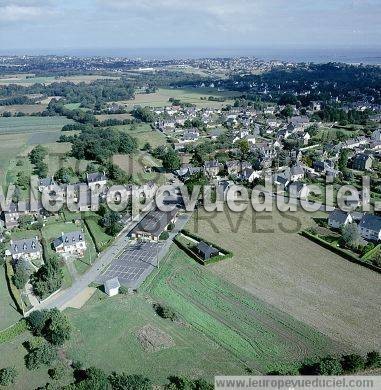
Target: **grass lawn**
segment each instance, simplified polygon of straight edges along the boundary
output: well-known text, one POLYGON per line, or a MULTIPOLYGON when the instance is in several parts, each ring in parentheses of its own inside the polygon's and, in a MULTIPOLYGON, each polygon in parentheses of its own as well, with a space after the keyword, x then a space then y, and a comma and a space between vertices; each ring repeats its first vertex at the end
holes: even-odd
POLYGON ((150 125, 145 123, 140 124, 124 125, 114 127, 119 130, 127 133, 137 139, 139 148, 143 148, 146 143, 150 143, 151 147, 155 148, 155 147, 166 144, 166 138, 164 134, 152 129, 150 125))
POLYGON ((94 214, 94 218, 87 218, 86 221, 87 226, 90 231, 92 236, 96 242, 96 246, 100 252, 102 250, 107 246, 107 244, 114 238, 106 234, 104 230, 98 223, 99 216, 95 215, 94 214))
POLYGON ((221 107, 234 102, 228 98, 238 96, 242 93, 231 91, 220 92, 213 88, 196 88, 180 89, 160 88, 157 93, 147 94, 137 94, 134 99, 123 101, 125 104, 133 106, 135 105, 157 107, 162 107, 170 105, 169 98, 173 98, 181 100, 181 102, 194 104, 199 107, 221 107), (224 102, 218 102, 205 100, 201 100, 202 97, 208 99, 209 96, 218 97, 224 97, 228 99, 224 102))
POLYGON ((147 281, 143 288, 144 293, 173 307, 188 323, 242 361, 254 372, 264 373, 277 367, 288 368, 293 364, 307 357, 322 355, 339 350, 340 346, 312 328, 300 322, 283 312, 216 276, 207 268, 197 264, 182 251, 173 245, 168 255, 161 265, 160 270, 147 281))
POLYGON ((156 383, 165 383, 167 377, 171 375, 184 375, 196 378, 203 377, 211 380, 215 374, 229 373, 244 375, 244 366, 228 352, 206 337, 191 327, 175 323, 161 318, 156 315, 149 301, 139 294, 109 298, 99 290, 81 310, 71 309, 66 310, 74 327, 73 338, 66 345, 66 355, 71 359, 82 361, 86 366, 93 365, 102 368, 108 372, 114 371, 123 371, 127 373, 137 373, 149 376, 156 383), (155 351, 145 351, 136 336, 137 331, 146 325, 150 325, 163 331, 173 339, 175 345, 168 348, 155 351))
POLYGON ((379 283, 379 275, 375 272, 353 263, 299 235, 298 231, 314 225, 313 217, 326 217, 325 213, 308 213, 300 211, 293 213, 281 213, 275 210, 271 213, 256 213, 250 208, 242 213, 225 212, 219 213, 207 213, 201 210, 193 215, 187 229, 233 252, 234 256, 228 261, 207 266, 214 274, 244 289, 251 294, 267 302, 334 339, 343 342, 353 349, 358 349, 364 352, 379 348, 379 331, 374 325, 374 318, 378 318, 380 301, 379 289, 375 288, 379 283))
POLYGON ((0 330, 2 330, 17 322, 21 317, 16 308, 8 289, 5 273, 5 268, 0 266, 0 330))

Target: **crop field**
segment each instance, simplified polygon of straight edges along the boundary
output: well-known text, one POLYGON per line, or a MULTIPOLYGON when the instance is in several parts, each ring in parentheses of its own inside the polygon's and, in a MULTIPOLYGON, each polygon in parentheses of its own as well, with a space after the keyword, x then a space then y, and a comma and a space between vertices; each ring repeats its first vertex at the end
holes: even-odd
POLYGON ((197 264, 178 248, 173 246, 167 256, 163 261, 157 274, 148 279, 143 290, 158 301, 162 301, 169 305, 185 319, 189 324, 241 360, 250 369, 258 373, 263 373, 276 368, 290 368, 295 363, 306 358, 340 350, 340 346, 319 332, 244 291, 216 276, 205 267, 197 264))
POLYGON ((229 212, 209 213, 200 210, 197 215, 196 212, 186 228, 195 233, 232 251, 234 255, 232 259, 208 266, 213 273, 242 288, 254 296, 286 312, 295 318, 313 327, 329 337, 342 342, 350 348, 365 352, 374 349, 380 349, 379 329, 374 326, 374 319, 379 317, 380 297, 380 275, 361 266, 352 263, 297 234, 300 229, 313 225, 312 217, 322 217, 323 213, 312 214, 300 211, 286 214, 275 211, 271 213, 255 213, 249 207, 246 212, 240 213, 229 212))
POLYGON ((47 104, 26 104, 24 105, 18 105, 0 106, 0 115, 4 113, 5 112, 11 112, 12 114, 20 112, 27 114, 35 113, 39 113, 43 111, 47 108, 47 104))
POLYGON ((60 131, 64 125, 71 123, 75 123, 73 121, 64 117, 60 117, 12 117, 8 118, 2 117, 0 119, 0 134, 31 133, 45 132, 60 131))
POLYGON ((213 88, 194 88, 192 89, 159 89, 158 92, 150 94, 137 94, 134 99, 128 100, 122 102, 130 106, 138 105, 142 106, 161 107, 171 105, 168 98, 173 98, 181 100, 181 102, 194 104, 199 107, 220 107, 232 103, 231 97, 237 96, 241 93, 231 91, 221 92, 213 88), (227 99, 225 102, 218 102, 205 100, 201 100, 202 97, 208 99, 209 96, 218 97, 223 97, 227 99))
POLYGON ((108 76, 98 75, 80 75, 64 76, 60 76, 52 77, 54 76, 43 77, 39 77, 32 74, 17 74, 15 75, 6 75, 0 77, 0 85, 4 85, 15 84, 27 86, 32 84, 39 83, 50 84, 56 82, 67 82, 80 83, 82 82, 89 83, 96 80, 103 79, 118 79, 119 77, 108 76))
POLYGON ((100 121, 102 121, 110 119, 124 120, 129 119, 133 119, 133 116, 130 114, 126 113, 122 113, 120 114, 107 114, 95 115, 96 119, 100 121))
POLYGON ((152 303, 140 294, 132 295, 122 295, 109 298, 98 290, 81 310, 69 309, 65 311, 74 327, 73 337, 65 346, 65 354, 70 359, 82 361, 86 367, 92 365, 102 368, 107 372, 116 371, 122 371, 146 375, 159 384, 165 383, 167 377, 171 375, 182 375, 196 378, 203 377, 212 380, 215 374, 229 373, 240 375, 244 375, 244 366, 228 352, 212 341, 189 326, 163 319, 156 315, 152 307, 152 303), (168 335, 174 342, 171 346, 154 351, 146 351, 136 335, 145 326, 151 326, 168 335))

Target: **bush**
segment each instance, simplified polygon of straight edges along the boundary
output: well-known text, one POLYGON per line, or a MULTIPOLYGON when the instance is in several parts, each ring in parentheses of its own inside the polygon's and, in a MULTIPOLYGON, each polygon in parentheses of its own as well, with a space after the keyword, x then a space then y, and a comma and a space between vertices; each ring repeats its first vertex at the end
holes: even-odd
POLYGON ((322 375, 341 375, 343 370, 340 362, 339 359, 337 359, 329 356, 324 358, 319 362, 319 374, 322 375))
POLYGON ((18 374, 17 370, 13 367, 8 367, 0 370, 0 385, 4 386, 8 386, 14 383, 16 378, 18 374))
POLYGON ((159 239, 162 240, 167 240, 169 238, 169 234, 168 231, 165 231, 161 233, 159 239))
POLYGON ((175 311, 171 308, 168 306, 156 303, 153 306, 157 314, 161 317, 165 319, 170 319, 173 321, 177 319, 177 315, 175 311))
POLYGON ((357 354, 348 354, 350 355, 345 355, 342 357, 341 364, 345 372, 352 373, 360 371, 364 369, 365 367, 365 361, 363 357, 357 354))
POLYGON ((4 342, 8 342, 12 340, 27 330, 26 320, 22 319, 20 321, 4 330, 0 331, 0 344, 4 342))
POLYGON ((60 362, 54 367, 48 370, 48 373, 52 380, 59 380, 63 378, 65 375, 67 368, 62 362, 60 362))
POLYGON ((377 368, 381 367, 381 358, 380 353, 376 351, 372 351, 367 354, 366 365, 367 368, 377 368))
POLYGON ((57 353, 56 348, 49 344, 45 343, 40 346, 34 349, 28 353, 25 357, 25 364, 28 370, 36 370, 43 365, 51 365, 57 358, 57 353))

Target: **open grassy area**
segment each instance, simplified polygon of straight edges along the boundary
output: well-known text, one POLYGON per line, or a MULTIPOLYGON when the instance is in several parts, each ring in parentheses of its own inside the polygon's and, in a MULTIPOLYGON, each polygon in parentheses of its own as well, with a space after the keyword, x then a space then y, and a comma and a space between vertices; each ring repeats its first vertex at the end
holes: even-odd
POLYGON ((150 294, 153 298, 164 302, 174 308, 188 323, 234 355, 243 362, 254 372, 266 372, 277 367, 290 367, 294 363, 306 358, 340 350, 339 345, 307 325, 300 322, 283 312, 216 276, 205 267, 197 264, 179 249, 173 246, 168 255, 161 264, 159 271, 148 280, 144 286, 144 292, 150 294))
POLYGON ((297 234, 300 229, 309 227, 314 224, 312 217, 321 217, 325 214, 319 212, 313 214, 300 211, 286 214, 275 211, 271 213, 254 213, 250 207, 245 213, 235 213, 226 211, 221 213, 207 213, 203 210, 195 214, 186 228, 209 240, 227 248, 234 253, 234 257, 228 261, 215 264, 208 267, 213 273, 236 285, 241 287, 253 295, 286 312, 330 337, 347 344, 351 348, 366 351, 379 348, 379 332, 373 321, 379 316, 380 296, 378 287, 380 280, 379 274, 358 265, 351 263, 326 249, 297 234))
POLYGON ((147 142, 154 148, 158 146, 166 144, 166 138, 164 134, 155 130, 152 130, 150 124, 142 123, 140 124, 136 124, 120 126, 116 126, 115 128, 127 133, 137 139, 139 148, 145 147, 144 146, 147 142))
POLYGON ((56 131, 60 131, 64 125, 75 122, 71 120, 61 116, 53 117, 42 117, 27 116, 23 117, 12 117, 8 118, 4 117, 0 117, 0 134, 29 133, 35 133, 49 131, 49 132, 56 131))
POLYGON ((0 77, 0 85, 4 85, 15 84, 29 86, 27 85, 38 83, 50 84, 54 82, 69 82, 78 83, 82 82, 89 83, 96 80, 101 79, 117 79, 118 77, 107 76, 99 75, 82 75, 60 76, 53 76, 39 77, 32 74, 17 74, 13 75, 7 75, 0 77))
POLYGON ((86 366, 93 365, 103 368, 108 372, 114 371, 124 371, 128 373, 139 373, 149 376, 156 383, 165 383, 167 377, 171 375, 184 375, 194 377, 205 377, 212 381, 213 375, 225 373, 244 374, 244 366, 229 353, 205 336, 188 326, 165 320, 156 315, 150 302, 140 295, 119 296, 108 299, 105 294, 98 291, 81 310, 68 309, 64 312, 69 316, 74 327, 73 338, 66 345, 66 354, 69 358, 82 361, 86 366), (145 325, 150 325, 166 333, 174 341, 174 345, 168 348, 155 351, 144 350, 137 337, 137 332, 145 325))
POLYGON ((230 104, 233 102, 229 97, 239 96, 240 92, 228 91, 220 92, 213 88, 199 88, 177 89, 170 89, 160 88, 157 93, 147 94, 137 94, 133 100, 122 101, 130 107, 135 105, 157 107, 163 107, 171 104, 168 100, 171 98, 179 99, 181 102, 194 104, 199 107, 221 107, 225 105, 230 104), (201 100, 202 97, 208 99, 209 96, 227 98, 226 102, 218 102, 205 100, 201 100))
POLYGON ((0 330, 2 330, 13 324, 17 322, 21 317, 17 310, 9 292, 8 289, 5 273, 5 269, 2 265, 0 268, 0 330))
POLYGON ((13 114, 20 112, 27 114, 35 113, 39 113, 43 111, 47 108, 47 104, 21 104, 17 105, 0 106, 0 114, 2 114, 5 112, 10 112, 13 114))
POLYGON ((86 224, 90 232, 92 237, 94 238, 95 244, 99 251, 103 250, 113 238, 114 237, 112 237, 105 233, 104 228, 103 228, 98 224, 98 220, 100 217, 95 214, 94 213, 94 218, 87 218, 86 220, 86 224))

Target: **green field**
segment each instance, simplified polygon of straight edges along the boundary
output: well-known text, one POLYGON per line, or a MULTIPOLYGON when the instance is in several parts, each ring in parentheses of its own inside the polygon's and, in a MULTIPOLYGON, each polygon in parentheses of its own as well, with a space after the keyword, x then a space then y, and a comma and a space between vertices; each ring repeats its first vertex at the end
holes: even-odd
POLYGON ((162 319, 156 315, 149 301, 140 295, 122 296, 107 298, 104 293, 98 292, 91 299, 81 310, 69 309, 65 311, 69 316, 74 327, 74 338, 65 345, 66 354, 69 358, 82 361, 86 365, 94 365, 108 371, 122 371, 147 375, 157 383, 164 383, 169 375, 184 375, 196 378, 205 377, 211 380, 214 374, 223 373, 244 374, 244 366, 228 352, 209 339, 190 327, 162 319), (146 325, 150 325, 163 331, 173 339, 175 345, 158 351, 145 351, 136 336, 137 331, 146 325))
POLYGON ((99 215, 98 217, 95 213, 94 218, 87 218, 86 220, 86 224, 91 234, 95 241, 95 244, 98 250, 99 251, 103 250, 107 245, 113 238, 104 232, 104 230, 98 223, 99 215))
POLYGON ((32 133, 49 132, 56 131, 60 131, 64 125, 75 122, 71 120, 61 116, 53 117, 31 117, 12 117, 8 118, 4 117, 0 117, 0 134, 12 134, 19 133, 17 134, 32 133))
POLYGON ((173 98, 181 100, 181 102, 194 104, 199 107, 214 107, 219 108, 225 105, 233 103, 232 97, 241 95, 239 92, 229 91, 220 92, 213 88, 199 88, 177 89, 170 89, 160 88, 157 93, 147 94, 137 94, 133 100, 122 101, 130 107, 135 105, 155 107, 162 107, 171 105, 168 98, 173 98), (218 97, 223 97, 227 99, 225 102, 218 102, 205 100, 201 100, 202 97, 208 99, 209 96, 218 97))
POLYGON ((312 328, 296 320, 287 314, 269 305, 229 283, 213 275, 207 268, 197 264, 178 248, 172 247, 166 259, 162 262, 159 272, 146 282, 144 289, 144 293, 150 294, 153 298, 166 303, 173 307, 188 323, 246 364, 254 372, 266 372, 277 367, 289 368, 295 363, 306 358, 338 351, 339 345, 312 328))
POLYGON ((14 303, 10 295, 7 284, 6 279, 5 273, 5 269, 2 265, 0 268, 0 330, 4 329, 18 321, 21 317, 17 311, 14 303))
POLYGON ((142 148, 147 142, 154 148, 158 146, 166 144, 166 138, 164 134, 160 132, 151 129, 150 124, 142 123, 140 124, 134 124, 130 125, 116 126, 115 128, 119 130, 127 133, 133 137, 137 139, 139 147, 142 148))

